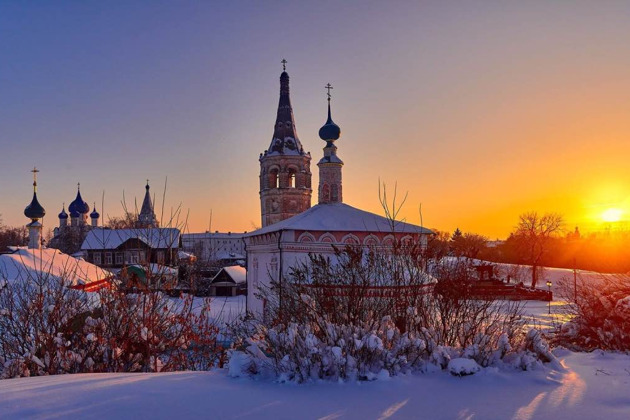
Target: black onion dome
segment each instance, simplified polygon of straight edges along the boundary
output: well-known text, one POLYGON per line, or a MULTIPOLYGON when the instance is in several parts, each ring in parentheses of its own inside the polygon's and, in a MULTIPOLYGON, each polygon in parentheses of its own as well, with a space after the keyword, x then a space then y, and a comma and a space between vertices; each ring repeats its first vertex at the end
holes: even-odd
POLYGON ((61 219, 68 219, 68 215, 65 210, 65 205, 64 205, 61 212, 59 213, 58 218, 61 219))
POLYGON ((77 218, 81 216, 81 212, 80 214, 79 212, 75 210, 71 210, 70 213, 70 217, 73 218, 77 218))
POLYGON ((24 214, 27 218, 34 219, 39 219, 44 217, 46 213, 45 210, 38 201, 37 197, 36 192, 34 192, 32 202, 24 209, 24 214))
POLYGON ((96 219, 100 217, 100 215, 97 211, 94 204, 94 208, 90 215, 90 216, 92 219, 96 219))
POLYGON ((335 140, 339 140, 341 132, 340 127, 335 124, 332 119, 331 116, 330 101, 328 104, 328 118, 324 126, 321 127, 319 131, 319 135, 322 140, 326 141, 335 140))
POLYGON ((82 199, 80 192, 78 189, 77 194, 77 195, 74 201, 70 204, 68 209, 71 214, 74 212, 78 212, 80 214, 86 214, 88 213, 90 209, 88 204, 82 199))

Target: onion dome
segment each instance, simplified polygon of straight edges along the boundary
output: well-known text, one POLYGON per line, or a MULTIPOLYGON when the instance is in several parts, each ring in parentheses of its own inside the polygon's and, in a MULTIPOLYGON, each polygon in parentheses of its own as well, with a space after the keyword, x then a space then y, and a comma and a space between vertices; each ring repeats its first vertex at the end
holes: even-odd
POLYGON ((94 202, 94 208, 90 215, 91 218, 94 219, 98 219, 100 216, 100 214, 96 211, 95 204, 94 202))
POLYGON ((72 217, 72 212, 76 212, 80 214, 86 214, 88 213, 90 209, 88 204, 82 199, 80 192, 80 185, 78 188, 77 195, 74 201, 70 203, 69 207, 68 209, 72 217))
POLYGON ((70 213, 70 217, 74 219, 75 218, 77 218, 81 216, 81 212, 80 214, 79 212, 75 210, 71 210, 70 213))
POLYGON ((332 142, 339 139, 341 132, 340 127, 336 125, 333 121, 331 117, 331 110, 330 101, 331 99, 330 90, 333 87, 329 83, 326 87, 328 90, 328 118, 324 126, 320 127, 319 134, 320 138, 325 141, 332 142))
POLYGON ((69 216, 68 215, 65 210, 65 203, 64 205, 61 212, 59 213, 58 218, 61 219, 68 219, 69 216))
MULTIPOLYGON (((31 203, 25 208, 24 213, 25 216, 33 220, 43 218, 46 214, 45 210, 38 201, 35 190, 33 196, 31 203)), ((33 184, 36 186, 36 183, 33 184)))
POLYGON ((39 171, 36 167, 31 171, 33 174, 33 197, 31 203, 25 208, 24 213, 25 217, 32 219, 34 223, 36 220, 44 217, 46 213, 45 210, 38 201, 36 191, 37 193, 37 174, 39 171))
POLYGON ((340 132, 340 127, 336 125, 333 121, 331 117, 330 100, 328 103, 328 118, 324 126, 320 127, 319 134, 320 138, 325 141, 334 141, 340 138, 341 130, 340 132))

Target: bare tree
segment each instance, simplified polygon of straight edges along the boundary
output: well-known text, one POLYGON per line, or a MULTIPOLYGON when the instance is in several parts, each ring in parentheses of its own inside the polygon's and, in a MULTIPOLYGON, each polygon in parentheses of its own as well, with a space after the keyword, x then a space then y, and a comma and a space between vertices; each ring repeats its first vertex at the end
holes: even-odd
POLYGON ((562 215, 555 213, 546 213, 540 216, 536 211, 520 214, 518 224, 513 235, 518 247, 521 256, 525 263, 532 266, 532 280, 531 287, 536 287, 538 280, 538 269, 549 250, 549 246, 553 238, 563 232, 564 227, 564 223, 562 215))

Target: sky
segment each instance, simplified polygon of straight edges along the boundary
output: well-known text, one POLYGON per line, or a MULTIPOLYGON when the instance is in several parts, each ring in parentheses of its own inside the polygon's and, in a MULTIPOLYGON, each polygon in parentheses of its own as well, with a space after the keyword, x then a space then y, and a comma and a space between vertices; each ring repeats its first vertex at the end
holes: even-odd
POLYGON ((368 1, 267 2, 130 1, 72 2, 0 1, 0 212, 4 225, 26 224, 22 211, 31 200, 32 166, 39 168, 38 195, 48 214, 43 224, 54 228, 63 203, 73 201, 79 181, 83 197, 106 218, 121 215, 123 196, 129 208, 141 203, 147 178, 156 194, 158 219, 180 206, 189 231, 249 231, 261 224, 258 190, 259 154, 269 147, 277 108, 281 60, 286 57, 298 137, 312 156, 313 186, 318 182, 316 163, 324 145, 316 133, 326 119, 326 82, 333 84, 333 119, 343 129, 337 152, 343 161, 344 202, 379 214, 378 180, 407 197, 401 216, 409 222, 423 225, 445 231, 459 229, 501 239, 509 234, 523 211, 563 213, 568 227, 578 226, 584 231, 600 229, 607 213, 624 222, 630 218, 630 3, 626 1, 466 1, 368 1))

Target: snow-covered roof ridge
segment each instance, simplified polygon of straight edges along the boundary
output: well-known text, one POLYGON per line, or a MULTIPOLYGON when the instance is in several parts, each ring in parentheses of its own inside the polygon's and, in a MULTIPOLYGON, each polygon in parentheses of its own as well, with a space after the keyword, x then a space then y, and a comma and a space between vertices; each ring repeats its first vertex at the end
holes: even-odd
POLYGON ((137 239, 142 241, 152 248, 156 249, 177 248, 179 243, 180 231, 176 228, 153 228, 119 229, 96 228, 89 231, 81 247, 82 250, 99 249, 115 249, 125 242, 130 239, 137 239))
POLYGON ((44 279, 50 278, 63 279, 73 286, 88 284, 113 277, 112 273, 86 261, 71 256, 53 248, 29 249, 25 247, 19 247, 12 253, 0 255, 0 279, 5 279, 9 281, 44 279))
POLYGON ((392 232, 392 224, 390 220, 382 216, 356 208, 344 203, 329 203, 316 205, 303 212, 290 218, 246 234, 245 237, 255 236, 283 230, 328 231, 368 232, 399 233, 410 233, 433 234, 431 230, 423 227, 403 222, 396 222, 392 232))
POLYGON ((228 266, 222 268, 215 276, 211 282, 215 282, 218 278, 221 271, 225 271, 228 275, 237 285, 246 283, 246 268, 239 266, 228 266))

